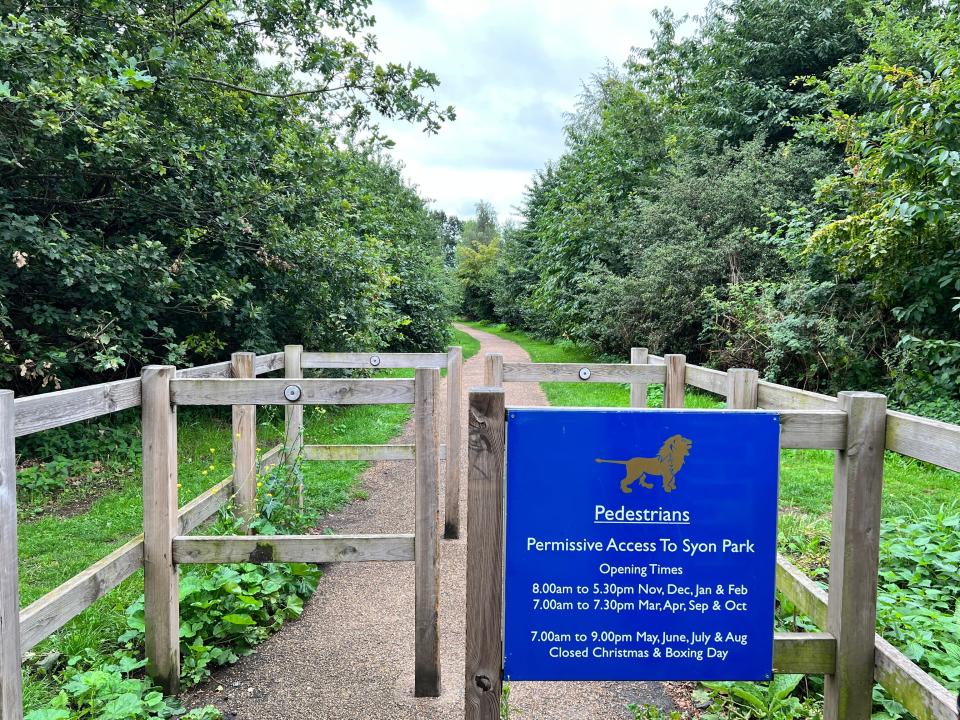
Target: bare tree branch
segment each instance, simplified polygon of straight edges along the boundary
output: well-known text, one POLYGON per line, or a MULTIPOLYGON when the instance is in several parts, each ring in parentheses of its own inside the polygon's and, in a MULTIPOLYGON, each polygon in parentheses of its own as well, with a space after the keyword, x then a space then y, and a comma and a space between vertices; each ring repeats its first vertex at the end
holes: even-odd
POLYGON ((213 0, 204 0, 199 6, 192 11, 183 19, 177 22, 178 27, 182 27, 188 23, 197 15, 215 1, 213 0))
MULTIPOLYGON (((332 87, 315 88, 307 90, 284 93, 273 93, 237 85, 216 79, 190 75, 188 79, 194 81, 212 84, 227 89, 254 95, 278 99, 284 99, 328 93, 346 89, 351 86, 343 85, 332 87)), ((353 86, 356 89, 362 89, 362 86, 353 86)))

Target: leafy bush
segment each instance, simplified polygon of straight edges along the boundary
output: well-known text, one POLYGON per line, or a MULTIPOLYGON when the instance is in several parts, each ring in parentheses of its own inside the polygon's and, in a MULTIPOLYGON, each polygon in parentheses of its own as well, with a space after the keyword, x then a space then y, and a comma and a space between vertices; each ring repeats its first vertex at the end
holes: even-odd
POLYGON ((901 517, 885 520, 882 527, 881 544, 881 566, 878 602, 878 632, 901 648, 906 655, 936 677, 949 689, 960 692, 960 588, 956 581, 960 568, 960 516, 942 508, 938 513, 915 518, 901 517))
POLYGON ((145 362, 195 363, 221 357, 229 349, 271 351, 297 341, 317 349, 440 348, 452 306, 446 295, 438 223, 386 153, 389 142, 377 131, 370 114, 415 122, 431 133, 454 114, 426 97, 439 78, 422 68, 378 62, 368 1, 216 0, 173 10, 126 0, 104 4, 83 0, 70 13, 57 6, 25 5, 0 17, 0 134, 5 138, 0 158, 0 380, 23 393, 135 374, 145 362), (260 54, 268 45, 278 62, 262 64, 260 54))
POLYGON ((793 674, 777 674, 770 683, 732 682, 704 682, 704 686, 714 691, 714 701, 707 712, 702 715, 703 720, 746 720, 752 718, 765 718, 771 720, 793 720, 803 718, 815 719, 822 717, 822 709, 814 699, 800 699, 792 694, 797 688, 804 676, 793 674))
MULTIPOLYGON (((207 679, 214 668, 234 663, 286 622, 301 616, 305 600, 314 593, 322 573, 317 566, 299 563, 239 564, 194 567, 180 574, 180 606, 181 680, 189 686, 207 679)), ((119 649, 109 658, 90 650, 68 660, 60 692, 49 707, 32 712, 28 720, 151 720, 182 715, 183 711, 173 700, 165 698, 149 679, 130 676, 144 667, 144 599, 142 595, 126 609, 127 630, 118 640, 119 649)), ((277 465, 258 475, 258 517, 250 524, 258 534, 301 533, 316 523, 316 517, 297 508, 297 484, 303 473, 299 458, 291 465, 277 465)), ((235 533, 243 524, 227 504, 209 533, 235 533)), ((185 720, 217 720, 221 715, 211 707, 186 714, 185 720)))
MULTIPOLYGON (((183 575, 180 585, 180 631, 182 664, 181 679, 189 685, 201 682, 217 667, 234 663, 282 626, 285 620, 298 618, 303 610, 303 603, 316 589, 321 573, 315 566, 300 564, 268 564, 219 565, 207 573, 192 571, 183 575)), ((144 639, 144 610, 142 597, 127 609, 129 631, 119 639, 132 649, 143 647, 144 639)))
POLYGON ((130 676, 146 664, 144 660, 138 661, 126 654, 118 653, 94 669, 82 670, 68 668, 60 692, 48 708, 33 711, 27 714, 25 720, 156 720, 179 717, 183 720, 220 720, 222 713, 211 707, 186 712, 173 698, 167 698, 147 680, 130 676))

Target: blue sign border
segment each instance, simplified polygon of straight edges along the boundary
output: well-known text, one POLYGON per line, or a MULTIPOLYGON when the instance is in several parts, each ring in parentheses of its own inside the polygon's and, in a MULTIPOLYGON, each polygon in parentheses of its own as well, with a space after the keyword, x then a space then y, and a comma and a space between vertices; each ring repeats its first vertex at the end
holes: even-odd
POLYGON ((766 680, 772 676, 779 450, 779 414, 763 411, 509 408, 507 421, 504 675, 509 680, 766 680), (677 472, 669 479, 649 472, 632 481, 626 494, 621 486, 631 458, 652 461, 647 470, 658 470, 657 458, 673 436, 693 441, 677 472), (681 576, 638 577, 630 573, 654 566, 683 571, 681 576), (684 556, 684 539, 707 548, 715 542, 717 551, 684 556), (614 540, 640 551, 609 551, 607 543, 614 540), (720 549, 724 540, 743 549, 739 554, 720 549), (695 592, 719 590, 724 594, 690 597, 695 592), (682 606, 686 609, 664 611, 662 602, 682 606), (679 550, 667 553, 665 542, 675 542, 679 550), (726 612, 726 603, 747 609, 726 612), (605 565, 625 574, 600 572, 605 565))

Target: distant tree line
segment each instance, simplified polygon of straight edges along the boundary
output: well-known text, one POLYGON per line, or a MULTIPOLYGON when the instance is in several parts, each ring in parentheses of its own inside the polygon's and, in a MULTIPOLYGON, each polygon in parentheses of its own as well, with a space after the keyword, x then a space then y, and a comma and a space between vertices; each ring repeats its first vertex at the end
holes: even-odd
POLYGON ((449 269, 444 265, 443 222, 429 212, 386 153, 391 143, 377 131, 376 116, 405 119, 433 133, 454 114, 424 97, 439 81, 431 72, 407 65, 378 63, 367 0, 198 0, 191 3, 73 0, 63 3, 6 3, 0 17, 0 372, 4 386, 27 392, 135 374, 145 362, 187 364, 223 358, 233 350, 276 351, 283 343, 302 343, 313 349, 439 349, 446 341, 452 304, 449 269))
POLYGON ((689 37, 678 32, 683 20, 663 11, 651 44, 592 78, 566 128, 566 152, 535 175, 526 192, 522 223, 477 255, 464 254, 459 269, 467 315, 500 320, 551 338, 565 338, 621 357, 632 344, 689 355, 692 360, 720 367, 754 366, 771 379, 816 390, 871 388, 890 392, 894 404, 947 419, 960 420, 960 16, 956 3, 912 0, 726 0, 712 3, 689 37))

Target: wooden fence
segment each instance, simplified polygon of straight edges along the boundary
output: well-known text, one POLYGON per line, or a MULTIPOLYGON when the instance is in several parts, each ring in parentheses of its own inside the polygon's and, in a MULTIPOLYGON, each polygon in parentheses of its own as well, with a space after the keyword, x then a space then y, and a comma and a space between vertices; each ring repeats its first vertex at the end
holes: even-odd
POLYGON ((501 355, 488 354, 485 359, 485 388, 471 391, 469 408, 467 614, 465 674, 465 717, 471 720, 498 719, 502 661, 502 572, 505 417, 504 382, 603 382, 630 383, 630 406, 646 407, 647 384, 664 383, 664 408, 683 408, 685 384, 725 397, 729 410, 776 409, 781 417, 781 448, 819 448, 836 450, 829 590, 825 591, 783 557, 777 557, 777 588, 825 632, 775 634, 774 663, 775 671, 825 675, 824 717, 828 720, 867 720, 871 715, 873 682, 878 682, 919 720, 958 720, 958 699, 893 646, 875 633, 883 454, 884 448, 953 470, 960 470, 960 427, 886 409, 885 397, 870 393, 842 393, 836 398, 760 381, 756 370, 738 369, 723 372, 687 364, 683 355, 651 356, 645 348, 633 348, 630 365, 504 363, 501 355))
MULTIPOLYGON (((255 510, 256 442, 255 405, 268 403, 286 405, 285 442, 268 450, 259 459, 261 471, 301 452, 306 460, 415 460, 418 478, 437 478, 431 467, 447 456, 446 536, 455 538, 459 530, 460 423, 459 410, 462 349, 454 346, 446 353, 412 354, 303 353, 301 346, 287 346, 283 352, 257 356, 235 352, 230 361, 192 368, 146 368, 142 377, 15 399, 11 390, 0 390, 0 718, 22 719, 21 657, 143 567, 147 615, 161 618, 147 633, 151 670, 168 688, 175 687, 171 646, 176 644, 176 628, 169 615, 177 595, 170 578, 169 564, 210 562, 217 557, 241 557, 248 561, 257 544, 255 538, 241 537, 217 546, 208 538, 186 537, 232 499, 241 517, 250 518, 255 510), (16 438, 142 405, 144 428, 144 534, 138 536, 24 608, 19 608, 16 514, 16 438), (233 406, 233 473, 182 507, 177 509, 174 411, 175 404, 227 404, 233 406), (416 445, 356 446, 303 446, 303 404, 355 404, 368 402, 414 403, 424 409, 417 413, 417 441, 426 449, 418 453, 416 445), (299 380, 305 368, 425 368, 419 386, 429 397, 419 397, 415 380, 299 380), (448 448, 431 442, 438 429, 436 397, 440 367, 448 371, 448 448), (291 383, 301 387, 302 399, 291 402, 281 394, 291 383), (254 379, 281 369, 289 380, 254 379), (226 385, 233 395, 224 400, 226 385)), ((416 529, 426 540, 414 544, 414 536, 340 537, 305 545, 293 538, 270 538, 272 559, 318 561, 426 558, 418 564, 417 587, 432 586, 437 576, 431 566, 429 534, 437 535, 430 488, 426 486, 418 495, 416 529)), ((429 636, 432 616, 428 592, 423 607, 418 594, 418 635, 429 636)), ((426 694, 439 687, 439 669, 434 673, 418 670, 417 693, 426 694)), ((429 668, 438 651, 427 642, 417 649, 417 668, 429 668)))

